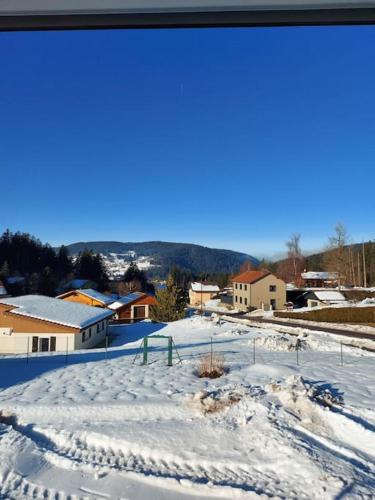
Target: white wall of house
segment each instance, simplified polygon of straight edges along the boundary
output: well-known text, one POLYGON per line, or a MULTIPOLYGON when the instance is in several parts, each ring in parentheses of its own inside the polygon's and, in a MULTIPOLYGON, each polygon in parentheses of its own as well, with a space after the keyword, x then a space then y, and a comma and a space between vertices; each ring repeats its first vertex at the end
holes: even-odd
POLYGON ((51 337, 56 337, 56 351, 66 351, 68 347, 69 352, 70 351, 74 350, 75 337, 74 333, 65 334, 61 333, 15 333, 7 328, 0 328, 0 353, 7 354, 24 354, 32 352, 33 337, 38 337, 38 347, 41 352, 41 339, 48 339, 48 346, 51 347, 51 337))
POLYGON ((15 333, 9 328, 0 327, 0 353, 5 354, 21 354, 32 353, 33 337, 38 337, 38 352, 42 352, 42 339, 48 339, 48 350, 51 351, 51 339, 53 336, 56 340, 56 352, 60 352, 73 351, 77 349, 85 349, 93 347, 103 341, 108 331, 108 320, 104 320, 100 322, 84 330, 85 333, 83 341, 83 332, 77 333, 15 333), (96 328, 99 324, 99 329, 96 328), (91 337, 90 334, 90 329, 91 327, 91 337))
POLYGON ((103 320, 82 331, 82 332, 75 335, 75 340, 74 349, 86 349, 94 347, 100 343, 104 340, 107 334, 108 330, 108 320, 103 320))

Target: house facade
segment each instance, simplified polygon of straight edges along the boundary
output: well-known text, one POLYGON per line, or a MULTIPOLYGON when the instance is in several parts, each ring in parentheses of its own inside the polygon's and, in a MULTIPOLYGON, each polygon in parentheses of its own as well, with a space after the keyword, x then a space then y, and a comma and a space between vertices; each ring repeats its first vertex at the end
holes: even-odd
POLYGON ((189 291, 189 303, 194 306, 198 306, 199 305, 204 304, 210 300, 219 293, 220 290, 218 286, 216 285, 205 284, 197 282, 193 282, 190 286, 189 291))
POLYGON ((64 300, 70 302, 78 303, 95 307, 100 307, 105 308, 116 300, 113 296, 103 294, 93 289, 78 289, 69 291, 58 296, 56 298, 64 300))
POLYGON ((114 312, 113 320, 117 323, 132 323, 144 320, 149 318, 150 307, 157 304, 154 296, 139 292, 134 292, 132 293, 121 297, 107 307, 114 312))
POLYGON ((37 295, 29 295, 11 298, 0 299, 0 353, 24 353, 33 352, 72 351, 78 349, 84 349, 93 347, 103 341, 107 334, 109 319, 113 316, 113 312, 107 309, 100 309, 80 304, 76 304, 53 298, 37 295))
POLYGON ((286 301, 286 283, 268 271, 247 271, 233 278, 233 303, 234 307, 242 311, 248 311, 256 309, 275 310, 284 308, 286 301))

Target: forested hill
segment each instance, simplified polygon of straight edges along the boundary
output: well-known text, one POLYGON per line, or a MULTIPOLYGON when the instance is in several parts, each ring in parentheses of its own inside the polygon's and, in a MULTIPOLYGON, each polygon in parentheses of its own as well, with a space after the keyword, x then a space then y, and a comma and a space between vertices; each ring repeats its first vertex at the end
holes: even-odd
POLYGON ((67 245, 67 249, 71 255, 75 255, 87 248, 95 253, 100 253, 106 255, 111 253, 122 254, 129 252, 135 252, 137 256, 145 256, 153 258, 153 263, 159 266, 160 274, 165 274, 171 266, 176 265, 182 268, 189 270, 193 273, 207 272, 208 273, 228 273, 237 272, 240 266, 245 260, 249 260, 255 264, 259 261, 254 257, 246 254, 229 250, 215 249, 193 244, 163 242, 159 241, 143 242, 139 243, 107 241, 94 241, 92 242, 81 242, 67 245))

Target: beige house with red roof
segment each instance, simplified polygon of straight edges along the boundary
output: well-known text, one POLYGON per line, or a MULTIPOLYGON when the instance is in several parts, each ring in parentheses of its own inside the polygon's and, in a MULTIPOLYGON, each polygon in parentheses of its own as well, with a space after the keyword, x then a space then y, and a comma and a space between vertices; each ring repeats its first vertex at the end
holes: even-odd
POLYGON ((233 278, 233 303, 234 307, 242 311, 248 311, 256 309, 275 310, 284 308, 286 301, 286 285, 284 281, 278 278, 270 272, 261 270, 263 271, 247 271, 233 278))

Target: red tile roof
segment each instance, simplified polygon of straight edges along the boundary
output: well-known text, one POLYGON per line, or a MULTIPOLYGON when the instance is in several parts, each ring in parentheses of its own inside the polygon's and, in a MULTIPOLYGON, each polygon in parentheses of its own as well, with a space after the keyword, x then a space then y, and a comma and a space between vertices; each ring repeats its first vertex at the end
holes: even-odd
POLYGON ((232 281, 234 282, 251 284, 256 282, 263 278, 271 273, 267 271, 248 271, 234 277, 232 281))

